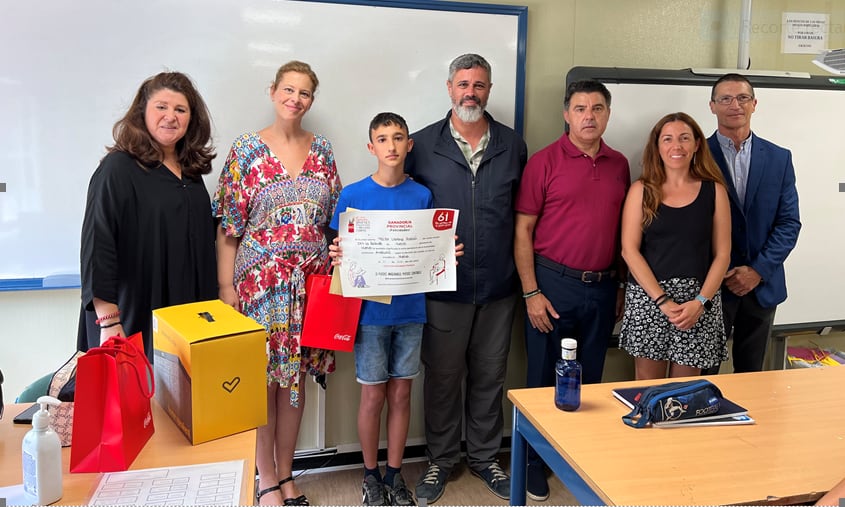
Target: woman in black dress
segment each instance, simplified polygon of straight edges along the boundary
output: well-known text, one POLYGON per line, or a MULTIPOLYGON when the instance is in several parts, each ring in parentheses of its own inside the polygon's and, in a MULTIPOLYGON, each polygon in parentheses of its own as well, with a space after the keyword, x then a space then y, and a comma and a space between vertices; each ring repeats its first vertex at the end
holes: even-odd
POLYGON ((630 188, 623 209, 621 231, 622 254, 629 268, 629 283, 626 289, 624 314, 620 335, 620 346, 634 357, 635 375, 638 380, 699 375, 701 369, 720 364, 727 357, 726 340, 722 316, 720 289, 730 258, 730 207, 722 175, 712 158, 704 135, 696 121, 684 112, 665 115, 654 127, 644 150, 642 175, 630 188))
POLYGON ((113 127, 114 142, 90 180, 81 238, 81 283, 82 307, 77 348, 86 350, 115 335, 124 336, 142 332, 146 355, 153 361, 151 310, 162 307, 217 298, 215 232, 209 196, 201 175, 211 172, 211 161, 215 156, 211 141, 210 117, 205 103, 188 77, 179 72, 163 72, 144 81, 125 115, 113 127))

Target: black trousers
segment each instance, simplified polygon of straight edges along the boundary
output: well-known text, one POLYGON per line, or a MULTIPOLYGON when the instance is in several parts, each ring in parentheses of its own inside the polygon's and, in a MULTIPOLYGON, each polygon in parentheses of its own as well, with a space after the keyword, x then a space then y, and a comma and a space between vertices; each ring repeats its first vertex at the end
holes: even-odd
MULTIPOLYGON (((733 365, 735 373, 761 371, 770 338, 776 307, 765 308, 760 305, 753 291, 745 296, 741 297, 735 295, 723 287, 723 312, 726 334, 733 339, 732 352, 733 365)), ((716 366, 702 371, 703 375, 717 374, 720 368, 716 366)))

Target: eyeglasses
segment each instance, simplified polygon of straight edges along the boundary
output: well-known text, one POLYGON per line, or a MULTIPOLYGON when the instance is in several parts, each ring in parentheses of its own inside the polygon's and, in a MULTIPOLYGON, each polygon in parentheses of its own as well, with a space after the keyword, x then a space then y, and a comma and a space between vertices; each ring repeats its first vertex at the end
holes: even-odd
POLYGON ((724 96, 718 97, 713 101, 721 105, 726 106, 730 106, 735 99, 739 105, 743 105, 751 102, 755 98, 751 95, 746 94, 742 94, 737 96, 724 96))

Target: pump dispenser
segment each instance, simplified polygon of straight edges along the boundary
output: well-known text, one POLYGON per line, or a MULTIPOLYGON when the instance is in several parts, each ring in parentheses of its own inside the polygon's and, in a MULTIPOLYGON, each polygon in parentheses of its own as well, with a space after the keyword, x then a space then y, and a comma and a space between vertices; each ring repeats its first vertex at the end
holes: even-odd
POLYGON ((32 421, 33 429, 26 433, 22 443, 23 477, 24 495, 29 503, 37 505, 45 505, 53 503, 60 499, 63 493, 61 443, 58 435, 50 426, 50 415, 48 411, 48 405, 58 406, 62 403, 56 398, 49 396, 42 396, 37 399, 40 408, 34 415, 32 421))

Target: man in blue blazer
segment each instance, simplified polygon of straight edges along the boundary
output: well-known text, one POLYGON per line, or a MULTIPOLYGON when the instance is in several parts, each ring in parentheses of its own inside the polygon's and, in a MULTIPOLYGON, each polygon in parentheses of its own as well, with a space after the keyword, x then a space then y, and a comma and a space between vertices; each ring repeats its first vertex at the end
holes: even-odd
MULTIPOLYGON (((732 223, 732 248, 730 268, 725 276, 722 293, 723 311, 726 333, 733 336, 733 363, 735 372, 761 371, 777 305, 787 298, 784 268, 784 261, 795 246, 801 226, 794 168, 790 151, 752 134, 750 121, 757 104, 752 85, 743 75, 728 73, 717 80, 711 91, 710 110, 717 117, 718 129, 708 140, 709 147, 726 180, 731 205, 732 223)), ((716 367, 702 372, 706 374, 719 373, 716 367)))

